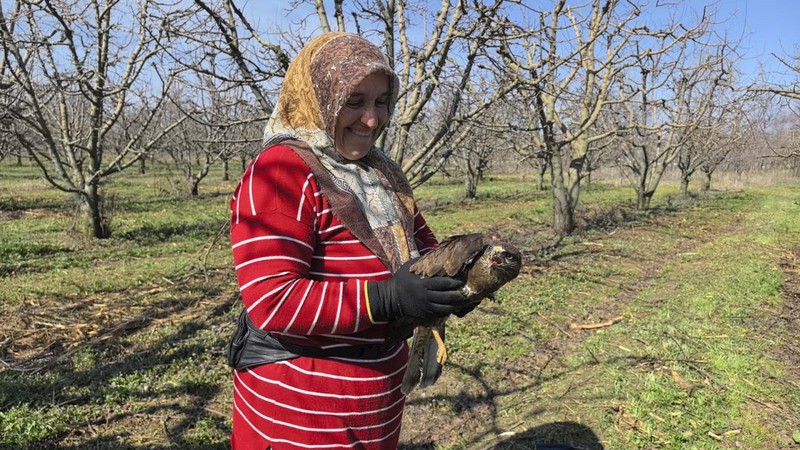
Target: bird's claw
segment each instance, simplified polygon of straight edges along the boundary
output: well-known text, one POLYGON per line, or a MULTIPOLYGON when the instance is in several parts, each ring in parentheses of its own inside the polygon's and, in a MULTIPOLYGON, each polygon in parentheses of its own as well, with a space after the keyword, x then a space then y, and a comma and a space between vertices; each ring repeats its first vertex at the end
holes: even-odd
POLYGON ((443 366, 447 359, 447 351, 443 340, 438 330, 433 330, 432 334, 438 345, 437 356, 437 363, 443 366))

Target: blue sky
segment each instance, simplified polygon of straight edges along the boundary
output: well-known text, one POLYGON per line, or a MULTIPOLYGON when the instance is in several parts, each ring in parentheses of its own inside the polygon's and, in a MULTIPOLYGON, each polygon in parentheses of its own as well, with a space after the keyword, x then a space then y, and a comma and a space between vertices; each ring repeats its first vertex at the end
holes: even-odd
MULTIPOLYGON (((740 69, 750 74, 755 74, 759 69, 759 65, 763 64, 767 70, 777 70, 782 66, 772 57, 772 53, 782 56, 797 54, 795 48, 800 46, 800 0, 719 0, 711 4, 711 8, 719 8, 717 19, 725 21, 717 28, 727 33, 730 40, 741 39, 740 50, 744 57, 740 64, 740 69)), ((691 0, 680 6, 699 10, 701 5, 710 3, 706 1, 691 0)))
MULTIPOLYGON (((723 22, 717 28, 723 33, 727 33, 730 40, 741 40, 740 52, 744 58, 738 66, 751 77, 757 73, 762 63, 769 70, 776 70, 781 67, 770 54, 775 53, 780 55, 795 54, 795 47, 800 45, 800 0, 648 0, 671 6, 660 10, 664 14, 674 14, 678 17, 688 18, 699 14, 703 5, 708 5, 710 9, 717 10, 717 20, 723 22)), ((273 30, 277 27, 290 26, 286 10, 290 0, 249 0, 245 7, 254 19, 259 22, 262 29, 273 30)), ((549 4, 551 0, 528 0, 530 4, 549 4)), ((291 15, 293 20, 304 16, 295 10, 291 15)), ((311 24, 316 25, 316 18, 312 18, 311 24)), ((306 9, 305 14, 314 12, 310 9, 306 9)), ((586 1, 576 1, 576 4, 582 4, 586 1)))
POLYGON ((733 33, 738 33, 744 35, 744 44, 751 47, 751 54, 755 56, 764 56, 772 52, 781 54, 792 51, 794 45, 800 45, 800 1, 794 0, 726 0, 720 3, 721 12, 731 14, 731 21, 726 27, 733 33))

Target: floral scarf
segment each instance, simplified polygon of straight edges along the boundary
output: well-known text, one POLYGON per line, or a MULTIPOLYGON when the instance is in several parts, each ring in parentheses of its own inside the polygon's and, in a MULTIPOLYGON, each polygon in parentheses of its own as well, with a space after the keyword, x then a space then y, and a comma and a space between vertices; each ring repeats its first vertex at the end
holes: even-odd
POLYGON ((357 35, 346 33, 326 33, 310 41, 295 58, 287 71, 277 104, 264 130, 263 147, 267 148, 280 142, 299 141, 303 144, 293 146, 299 155, 305 159, 314 172, 324 194, 328 196, 334 212, 349 230, 383 260, 393 271, 403 262, 418 255, 413 236, 413 199, 411 189, 400 168, 375 147, 361 160, 351 161, 339 155, 334 146, 334 130, 339 112, 357 85, 371 73, 384 73, 388 77, 391 91, 389 109, 390 115, 397 97, 398 80, 387 60, 378 47, 357 35), (327 174, 319 174, 323 169, 313 170, 319 161, 327 174), (348 208, 353 202, 358 207, 348 208))

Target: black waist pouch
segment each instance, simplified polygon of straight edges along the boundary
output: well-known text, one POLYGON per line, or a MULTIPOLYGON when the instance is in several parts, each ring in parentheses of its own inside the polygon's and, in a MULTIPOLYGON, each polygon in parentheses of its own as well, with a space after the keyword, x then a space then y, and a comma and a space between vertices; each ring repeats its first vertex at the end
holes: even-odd
POLYGON ((289 344, 278 339, 255 326, 250 319, 245 309, 238 318, 236 329, 227 347, 227 355, 228 365, 237 370, 243 370, 265 364, 292 359, 302 356, 319 358, 334 357, 361 359, 368 359, 375 358, 393 349, 398 342, 394 341, 383 344, 359 345, 326 349, 289 344))

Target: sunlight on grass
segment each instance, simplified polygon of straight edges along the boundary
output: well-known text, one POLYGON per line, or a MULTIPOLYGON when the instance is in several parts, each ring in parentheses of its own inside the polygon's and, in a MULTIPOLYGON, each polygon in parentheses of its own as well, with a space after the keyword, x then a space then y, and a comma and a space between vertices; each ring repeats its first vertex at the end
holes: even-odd
MULTIPOLYGON (((674 182, 658 189, 651 211, 635 211, 633 190, 597 184, 582 192, 576 235, 560 240, 550 232, 550 191, 536 191, 531 180, 496 175, 479 186, 477 200, 464 200, 460 180, 439 178, 415 191, 424 214, 440 239, 456 233, 496 230, 522 247, 527 262, 522 274, 466 318, 448 321, 450 360, 438 385, 410 397, 420 421, 435 414, 454 421, 476 414, 469 428, 441 438, 440 449, 475 448, 499 430, 519 430, 569 420, 594 430, 608 449, 666 449, 777 448, 776 414, 800 414, 800 392, 779 381, 793 370, 773 354, 782 323, 774 320, 783 303, 781 257, 800 244, 800 186, 783 186, 722 193, 698 201, 678 198, 674 182)), ((73 230, 74 210, 70 197, 46 188, 35 170, 1 168, 0 199, 0 306, 11 324, 3 336, 5 362, 40 366, 48 353, 71 352, 60 364, 37 373, 0 371, 0 446, 48 445, 114 447, 128 441, 147 448, 226 448, 230 430, 230 371, 224 361, 224 348, 240 307, 227 234, 228 201, 236 181, 220 182, 217 172, 201 188, 200 198, 188 199, 176 174, 157 167, 148 174, 114 178, 104 187, 116 200, 112 213, 113 238, 94 242, 73 230), (47 349, 34 347, 36 335, 46 342, 47 349)))
POLYGON ((65 431, 68 423, 61 415, 58 407, 34 410, 26 405, 19 405, 0 412, 0 444, 28 445, 65 431))
POLYGON ((619 379, 615 393, 634 425, 630 434, 614 437, 610 442, 618 449, 632 444, 637 447, 653 441, 660 441, 665 448, 677 448, 692 445, 698 448, 717 448, 718 442, 709 433, 721 434, 732 429, 760 442, 767 442, 773 439, 761 426, 744 421, 752 397, 775 402, 785 401, 787 395, 798 396, 779 388, 772 389, 765 367, 781 366, 767 356, 770 343, 760 338, 760 329, 753 323, 768 319, 770 305, 779 304, 782 273, 770 260, 776 257, 774 250, 763 247, 759 241, 770 240, 762 228, 742 228, 693 249, 691 257, 679 258, 663 269, 655 286, 644 293, 628 309, 633 317, 651 316, 647 323, 631 329, 622 325, 591 337, 588 342, 612 352, 612 347, 634 349, 632 353, 655 364, 632 371, 613 368, 604 376, 619 379), (670 426, 670 415, 683 416, 691 413, 691 421, 680 421, 680 427, 670 426))

